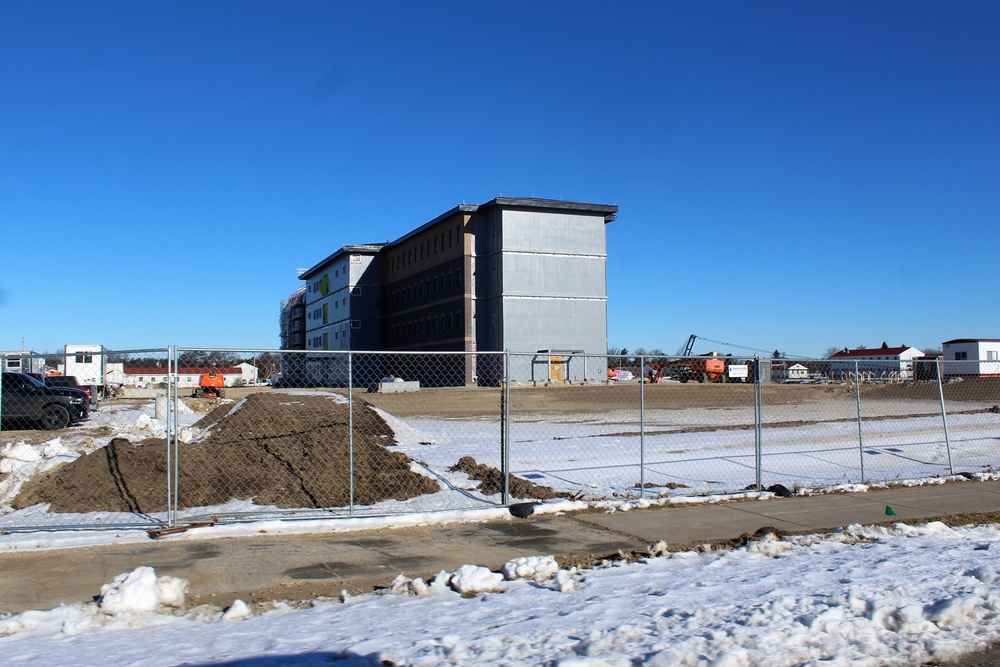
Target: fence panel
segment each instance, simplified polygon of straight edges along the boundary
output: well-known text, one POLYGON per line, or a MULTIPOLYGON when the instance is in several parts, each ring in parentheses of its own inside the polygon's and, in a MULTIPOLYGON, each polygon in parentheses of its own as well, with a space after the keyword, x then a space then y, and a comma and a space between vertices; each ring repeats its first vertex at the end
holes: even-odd
POLYGON ((644 391, 645 464, 646 477, 670 490, 671 496, 738 492, 756 482, 754 389, 751 364, 746 359, 672 356, 668 357, 647 357, 642 360, 642 374, 648 382, 644 391))
POLYGON ((19 355, 13 366, 3 358, 3 368, 16 368, 33 376, 4 372, 2 387, 0 445, 0 529, 7 531, 34 529, 156 526, 168 520, 168 460, 166 402, 169 357, 167 349, 112 351, 94 347, 71 354, 19 355), (57 413, 62 409, 39 406, 63 400, 51 397, 51 390, 70 389, 76 384, 86 392, 69 422, 40 420, 41 408, 57 413))
POLYGON ((302 351, 258 352, 235 350, 178 350, 178 376, 225 375, 226 383, 218 392, 197 388, 180 394, 180 404, 204 415, 187 436, 181 428, 178 445, 178 517, 185 521, 213 520, 220 521, 270 517, 294 518, 431 511, 489 506, 497 500, 464 470, 499 463, 500 387, 467 386, 473 356, 459 353, 411 353, 302 351), (232 386, 226 369, 252 365, 260 375, 260 358, 276 354, 279 368, 265 381, 232 386))
POLYGON ((510 501, 566 496, 600 499, 616 496, 636 497, 642 493, 656 494, 660 487, 642 490, 640 413, 641 409, 641 387, 637 373, 628 374, 625 368, 608 380, 609 362, 607 356, 591 357, 576 353, 513 354, 509 356, 509 424, 506 441, 510 475, 510 501))
POLYGON ((586 357, 576 353, 511 354, 511 390, 510 445, 512 474, 563 493, 587 499, 731 492, 754 482, 754 411, 753 388, 740 373, 733 378, 700 358, 603 356, 586 357), (571 369, 588 367, 587 378, 571 369))
POLYGON ((765 360, 769 370, 763 374, 761 386, 761 440, 762 460, 761 481, 763 489, 780 485, 791 491, 801 488, 813 488, 862 483, 864 476, 864 462, 859 433, 859 404, 851 374, 832 366, 829 360, 789 360, 771 359, 765 360))
POLYGON ((967 473, 996 472, 1000 467, 998 460, 1000 453, 1000 360, 985 360, 929 362, 924 373, 928 384, 939 382, 943 412, 937 419, 956 473, 967 473))

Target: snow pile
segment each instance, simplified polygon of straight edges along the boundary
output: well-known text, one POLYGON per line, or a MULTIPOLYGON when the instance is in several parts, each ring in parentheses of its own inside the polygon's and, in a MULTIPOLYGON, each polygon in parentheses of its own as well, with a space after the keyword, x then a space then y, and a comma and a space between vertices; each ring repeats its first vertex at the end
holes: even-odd
MULTIPOLYGON (((121 423, 116 421, 112 422, 112 427, 115 431, 117 436, 137 440, 148 438, 166 438, 168 427, 166 419, 156 419, 150 409, 144 409, 131 422, 121 423)), ((187 444, 195 440, 202 431, 198 428, 187 425, 181 425, 177 435, 180 442, 187 444)), ((194 413, 185 406, 185 410, 178 409, 178 412, 194 413)), ((182 401, 177 404, 184 405, 182 401)))
POLYGON ((503 590, 502 583, 505 577, 501 574, 495 573, 484 567, 466 564, 462 566, 452 574, 448 580, 449 585, 456 591, 464 596, 473 596, 485 592, 499 592, 503 590))
MULTIPOLYGON (((67 448, 63 443, 61 438, 57 437, 40 445, 31 445, 22 441, 5 444, 0 450, 0 474, 6 475, 0 482, 0 507, 9 505, 19 492, 22 485, 34 475, 47 471, 60 463, 78 458, 80 453, 67 448)), ((6 507, 7 512, 11 508, 6 507)))
POLYGON ((516 558, 508 562, 502 567, 501 572, 506 580, 526 579, 538 583, 553 578, 559 572, 560 568, 554 557, 550 556, 543 557, 535 556, 516 558))
POLYGON ((142 566, 129 573, 119 575, 110 583, 102 586, 99 606, 102 612, 114 616, 120 616, 133 613, 153 612, 161 606, 165 607, 178 608, 183 606, 188 586, 188 581, 176 577, 164 576, 157 577, 152 567, 142 566))
POLYGON ((63 606, 49 611, 28 611, 0 620, 0 637, 35 631, 41 631, 54 634, 73 635, 105 626, 139 628, 164 623, 163 614, 183 607, 189 582, 185 580, 168 576, 157 577, 153 568, 141 566, 131 572, 119 575, 110 583, 103 586, 98 601, 63 606))
POLYGON ((221 621, 237 621, 249 619, 254 615, 250 607, 244 601, 237 599, 221 616, 221 621))

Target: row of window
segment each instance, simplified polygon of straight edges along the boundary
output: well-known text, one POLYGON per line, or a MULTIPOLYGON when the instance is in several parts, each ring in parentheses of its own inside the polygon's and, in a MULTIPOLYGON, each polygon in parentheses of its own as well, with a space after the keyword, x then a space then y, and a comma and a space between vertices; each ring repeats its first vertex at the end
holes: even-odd
POLYGON ((445 246, 445 234, 443 230, 438 234, 406 249, 393 252, 387 259, 387 273, 392 273, 415 263, 431 257, 448 248, 452 248, 456 242, 461 239, 461 224, 453 228, 449 229, 447 235, 447 246, 445 246))
POLYGON ((440 295, 455 288, 461 287, 463 275, 460 267, 446 273, 441 273, 433 277, 408 285, 386 291, 386 298, 389 306, 400 306, 428 296, 440 295))
MULTIPOLYGON (((324 336, 328 335, 328 333, 315 336, 309 338, 308 345, 309 349, 327 349, 328 346, 324 343, 324 336)), ((333 336, 334 340, 348 340, 348 335, 346 327, 342 327, 339 331, 334 331, 333 336)), ((358 330, 362 328, 362 321, 359 319, 352 319, 350 325, 352 330, 358 330)))
POLYGON ((398 324, 387 327, 385 332, 389 343, 401 341, 415 336, 446 333, 459 334, 462 329, 462 322, 461 311, 455 311, 433 317, 427 317, 398 324))
MULTIPOLYGON (((307 291, 310 292, 322 292, 326 295, 326 289, 325 284, 328 283, 328 273, 318 279, 308 284, 307 291)), ((342 267, 334 268, 334 277, 339 278, 342 272, 345 277, 347 277, 349 273, 347 262, 345 261, 342 267)), ((350 258, 352 262, 357 263, 361 260, 359 255, 351 255, 350 258)))

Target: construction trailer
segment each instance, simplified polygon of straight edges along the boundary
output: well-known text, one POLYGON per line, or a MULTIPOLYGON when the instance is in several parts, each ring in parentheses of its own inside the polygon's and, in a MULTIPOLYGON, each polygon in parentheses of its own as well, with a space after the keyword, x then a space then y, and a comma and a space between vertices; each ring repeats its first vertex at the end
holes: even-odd
POLYGON ((95 388, 105 386, 105 373, 106 357, 104 345, 74 345, 66 344, 64 350, 64 363, 61 369, 62 375, 75 376, 80 385, 95 388))

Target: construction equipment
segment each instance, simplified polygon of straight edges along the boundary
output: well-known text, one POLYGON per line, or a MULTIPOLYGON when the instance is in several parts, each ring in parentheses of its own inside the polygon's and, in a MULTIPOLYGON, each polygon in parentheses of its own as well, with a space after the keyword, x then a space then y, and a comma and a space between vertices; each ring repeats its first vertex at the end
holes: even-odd
POLYGON ((191 395, 195 398, 224 398, 224 378, 223 374, 215 372, 206 372, 201 375, 199 385, 191 395))
POLYGON ((678 359, 665 363, 649 363, 644 369, 644 374, 648 382, 653 383, 661 382, 664 376, 671 377, 683 383, 693 380, 703 383, 710 382, 727 382, 726 361, 715 353, 692 357, 691 355, 697 335, 692 334, 675 355, 678 359))

